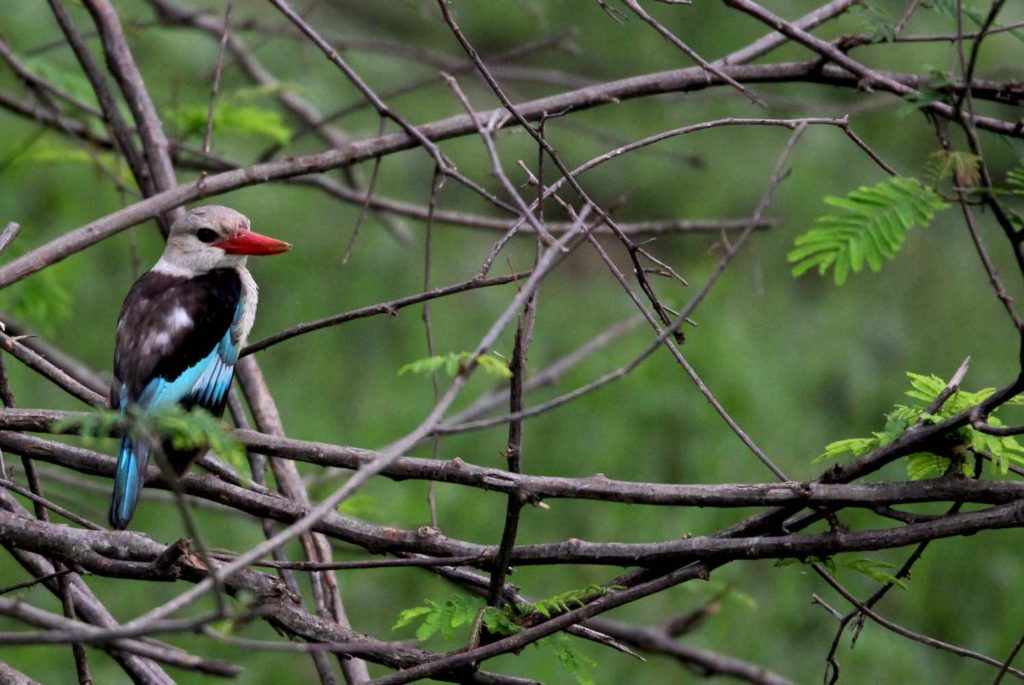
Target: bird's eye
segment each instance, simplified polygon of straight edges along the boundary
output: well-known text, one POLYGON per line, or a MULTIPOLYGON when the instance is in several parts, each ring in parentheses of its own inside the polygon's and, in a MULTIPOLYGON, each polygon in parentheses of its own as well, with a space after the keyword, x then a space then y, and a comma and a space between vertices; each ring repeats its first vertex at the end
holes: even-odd
POLYGON ((199 240, 204 243, 212 243, 218 237, 216 232, 214 230, 207 228, 201 228, 197 231, 196 235, 199 240))

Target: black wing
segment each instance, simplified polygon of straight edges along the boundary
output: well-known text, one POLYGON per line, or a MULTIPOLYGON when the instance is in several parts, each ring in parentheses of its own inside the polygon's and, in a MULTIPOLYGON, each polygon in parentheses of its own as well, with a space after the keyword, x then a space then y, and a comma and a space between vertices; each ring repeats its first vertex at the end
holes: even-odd
POLYGON ((128 402, 137 401, 151 380, 160 379, 172 382, 212 352, 224 338, 234 321, 241 297, 242 289, 240 276, 235 269, 217 269, 194 277, 185 277, 153 271, 147 272, 135 283, 124 302, 118 322, 114 366, 116 381, 112 399, 113 407, 120 406, 122 385, 128 402))

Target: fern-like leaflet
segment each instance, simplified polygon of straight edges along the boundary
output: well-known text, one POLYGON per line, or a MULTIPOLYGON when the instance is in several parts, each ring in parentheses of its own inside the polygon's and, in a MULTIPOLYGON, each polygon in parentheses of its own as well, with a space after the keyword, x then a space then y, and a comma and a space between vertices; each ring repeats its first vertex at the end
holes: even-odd
MULTIPOLYGON (((884 431, 873 432, 871 438, 850 438, 829 443, 822 454, 815 459, 815 463, 832 459, 848 452, 858 457, 895 440, 910 426, 921 421, 936 423, 970 410, 994 394, 995 388, 986 388, 972 392, 960 389, 953 393, 936 413, 929 413, 927 409, 945 389, 946 382, 937 376, 907 372, 912 388, 904 394, 916 401, 910 405, 896 405, 886 416, 887 422, 884 431)), ((923 452, 910 455, 907 462, 907 475, 912 480, 941 477, 951 466, 950 454, 960 454, 958 466, 963 475, 973 476, 973 466, 964 458, 967 451, 989 455, 1001 474, 1006 475, 1011 465, 1024 465, 1024 448, 1014 436, 1000 436, 987 434, 969 425, 956 429, 955 435, 959 437, 960 445, 951 445, 950 452, 942 454, 923 452)), ((998 407, 987 418, 987 424, 997 427, 1005 425, 997 415, 998 407)), ((1014 396, 1006 405, 1024 405, 1024 398, 1014 396)))
POLYGON ((1009 192, 1014 195, 1019 195, 1024 196, 1024 165, 1011 170, 1007 174, 1007 182, 1010 187, 1009 192))
POLYGON ((880 270, 884 259, 893 259, 904 243, 908 230, 916 224, 927 226, 938 211, 949 207, 933 189, 914 178, 893 177, 871 186, 862 186, 843 197, 827 196, 824 203, 845 211, 841 214, 827 214, 819 217, 811 230, 796 239, 794 248, 786 257, 793 265, 792 274, 798 276, 815 267, 822 276, 832 267, 836 285, 843 285, 850 272, 859 273, 866 264, 874 271, 880 270))

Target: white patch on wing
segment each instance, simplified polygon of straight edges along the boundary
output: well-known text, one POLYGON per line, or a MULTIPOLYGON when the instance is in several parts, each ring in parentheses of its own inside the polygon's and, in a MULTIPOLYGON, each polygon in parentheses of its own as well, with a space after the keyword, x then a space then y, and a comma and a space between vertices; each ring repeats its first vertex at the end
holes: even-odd
POLYGON ((168 350, 172 341, 170 334, 165 331, 147 336, 142 345, 142 350, 143 354, 162 354, 168 350))
POLYGON ((175 330, 180 330, 192 326, 192 319, 188 312, 183 308, 179 306, 173 309, 166 319, 168 328, 175 330))

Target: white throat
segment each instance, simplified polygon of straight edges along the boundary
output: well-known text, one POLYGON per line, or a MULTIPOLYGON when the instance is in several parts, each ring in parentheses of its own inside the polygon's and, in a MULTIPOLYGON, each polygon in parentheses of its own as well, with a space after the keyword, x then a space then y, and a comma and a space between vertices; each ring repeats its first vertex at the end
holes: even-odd
POLYGON ((233 330, 233 335, 240 349, 244 346, 248 335, 254 323, 258 300, 258 286, 248 270, 243 266, 239 266, 237 270, 241 279, 242 291, 242 314, 237 325, 233 330))
POLYGON ((190 278, 196 275, 195 270, 169 261, 164 254, 150 270, 166 275, 186 277, 190 278))

